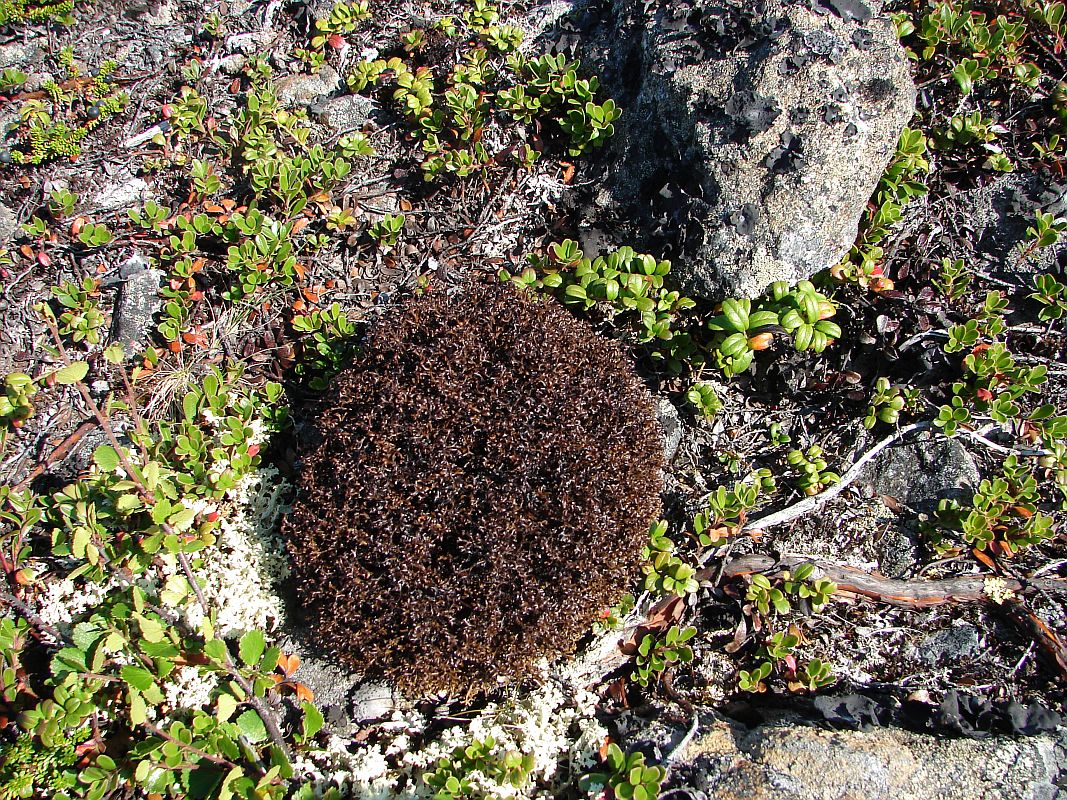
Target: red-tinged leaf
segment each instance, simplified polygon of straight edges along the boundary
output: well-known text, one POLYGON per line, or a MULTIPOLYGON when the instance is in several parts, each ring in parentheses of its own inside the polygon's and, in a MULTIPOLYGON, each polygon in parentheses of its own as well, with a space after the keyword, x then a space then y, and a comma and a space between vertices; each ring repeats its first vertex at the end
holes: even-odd
POLYGON ((989 556, 976 548, 972 550, 972 552, 975 558, 990 569, 999 572, 996 562, 989 556))
POLYGON ((259 454, 261 448, 259 444, 253 444, 247 448, 247 453, 251 458, 259 454))
POLYGON ((329 45, 334 49, 341 50, 345 45, 345 40, 341 35, 334 33, 328 39, 329 45))
POLYGON ((182 333, 182 340, 186 343, 197 347, 204 348, 208 347, 208 341, 206 336, 202 330, 197 329, 197 330, 190 332, 182 333))
POLYGON ((28 259, 32 259, 36 256, 33 249, 29 244, 24 244, 20 246, 19 250, 22 255, 28 259))

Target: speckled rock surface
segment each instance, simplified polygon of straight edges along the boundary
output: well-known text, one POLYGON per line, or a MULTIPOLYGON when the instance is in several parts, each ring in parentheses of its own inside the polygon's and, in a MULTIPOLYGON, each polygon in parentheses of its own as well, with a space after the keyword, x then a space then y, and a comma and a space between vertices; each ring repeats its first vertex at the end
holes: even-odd
POLYGON ((914 112, 915 93, 906 58, 887 17, 879 15, 874 0, 855 5, 870 19, 843 18, 817 2, 706 2, 687 0, 653 5, 635 0, 617 0, 608 16, 583 25, 592 31, 592 43, 583 54, 601 71, 605 88, 624 108, 600 191, 585 210, 587 229, 615 228, 609 238, 650 236, 672 260, 687 292, 715 299, 727 295, 758 296, 774 280, 795 282, 837 262, 853 243, 861 214, 895 148, 900 132, 914 112))
POLYGON ((1062 787, 1065 758, 1063 735, 977 740, 926 736, 893 729, 881 729, 870 732, 836 731, 804 726, 768 725, 747 729, 711 717, 701 727, 701 732, 681 753, 674 772, 675 782, 699 791, 716 800, 990 800, 1062 800, 1067 794, 1062 787))
POLYGON ((920 510, 931 511, 941 499, 960 499, 976 489, 981 481, 978 467, 968 452, 958 441, 926 437, 916 444, 900 445, 886 449, 865 470, 861 482, 877 494, 889 496, 920 510))

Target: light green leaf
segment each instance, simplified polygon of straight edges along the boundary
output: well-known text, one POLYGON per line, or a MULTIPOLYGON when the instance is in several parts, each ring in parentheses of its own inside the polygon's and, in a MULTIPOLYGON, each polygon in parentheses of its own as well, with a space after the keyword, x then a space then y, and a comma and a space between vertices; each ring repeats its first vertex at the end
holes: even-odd
POLYGON ((230 694, 221 694, 217 700, 217 709, 216 716, 220 722, 224 722, 228 721, 235 711, 239 704, 238 700, 230 694))
POLYGON ((82 361, 78 361, 63 367, 53 373, 55 382, 61 385, 71 385, 83 380, 87 374, 89 366, 87 362, 82 361))
POLYGON ((149 671, 143 668, 134 666, 123 666, 120 672, 122 679, 135 689, 142 691, 146 691, 154 684, 155 678, 149 671))
POLYGON ((147 707, 144 699, 139 692, 132 690, 129 693, 129 712, 130 720, 133 725, 139 725, 144 723, 147 719, 147 707))
POLYGON ((313 737, 322 727, 324 723, 323 716, 317 707, 312 703, 305 701, 301 704, 304 711, 304 717, 302 722, 303 740, 306 741, 313 737))
POLYGON ((242 662, 248 666, 253 666, 257 665, 262 655, 266 645, 264 634, 258 630, 252 630, 244 634, 241 638, 239 645, 239 654, 242 662))
POLYGON ((93 461, 102 472, 107 473, 113 473, 118 467, 120 463, 120 459, 116 450, 112 446, 104 444, 96 448, 93 454, 93 461))
POLYGON ((138 621, 141 633, 145 640, 150 643, 157 643, 163 640, 164 636, 164 629, 162 623, 147 617, 138 617, 138 621))
POLYGON ((255 743, 263 741, 267 738, 266 728, 258 713, 254 709, 249 709, 243 713, 237 718, 236 722, 242 733, 250 742, 255 743))

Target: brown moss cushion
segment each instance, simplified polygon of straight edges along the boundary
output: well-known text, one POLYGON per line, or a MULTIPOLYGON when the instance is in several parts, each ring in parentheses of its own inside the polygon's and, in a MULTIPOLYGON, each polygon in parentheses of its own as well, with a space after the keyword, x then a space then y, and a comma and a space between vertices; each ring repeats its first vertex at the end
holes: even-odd
POLYGON ((295 587, 315 639, 350 666, 390 680, 408 692, 465 691, 524 676, 541 656, 554 657, 571 651, 602 610, 617 601, 634 572, 649 525, 659 513, 663 462, 661 439, 650 394, 630 369, 619 345, 603 339, 556 304, 503 285, 472 285, 456 298, 434 293, 409 301, 375 325, 359 360, 332 382, 319 423, 320 443, 304 457, 297 501, 284 526, 295 570, 295 587))

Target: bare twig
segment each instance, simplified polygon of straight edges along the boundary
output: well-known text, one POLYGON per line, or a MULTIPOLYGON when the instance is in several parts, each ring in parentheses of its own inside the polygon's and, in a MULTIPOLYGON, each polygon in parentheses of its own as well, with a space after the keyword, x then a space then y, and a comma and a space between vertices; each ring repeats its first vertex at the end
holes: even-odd
POLYGON ((93 419, 84 422, 72 433, 56 446, 53 451, 36 465, 25 478, 12 488, 16 491, 20 491, 28 487, 30 483, 38 477, 53 464, 65 458, 87 432, 98 425, 97 420, 93 419))
POLYGON ((855 461, 845 474, 841 476, 841 480, 821 493, 805 499, 785 509, 750 520, 743 526, 742 530, 766 529, 787 523, 813 512, 834 498, 858 478, 862 472, 864 466, 885 449, 914 432, 931 428, 932 422, 910 423, 879 442, 855 461))
POLYGON ((24 602, 8 592, 0 590, 0 603, 6 604, 23 616, 39 630, 50 636, 55 640, 66 645, 72 644, 70 638, 64 635, 57 629, 46 622, 24 602))

